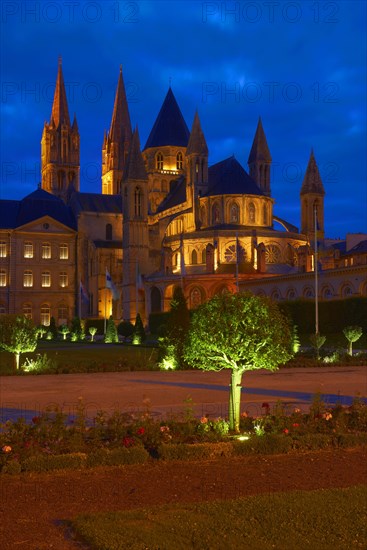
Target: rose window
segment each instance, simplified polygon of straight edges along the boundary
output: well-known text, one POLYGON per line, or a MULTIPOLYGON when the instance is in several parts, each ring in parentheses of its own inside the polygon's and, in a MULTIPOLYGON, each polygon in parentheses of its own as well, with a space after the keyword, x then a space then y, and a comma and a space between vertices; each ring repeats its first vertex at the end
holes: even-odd
POLYGON ((281 256, 280 249, 275 245, 268 245, 266 248, 265 256, 266 260, 266 263, 270 264, 279 263, 281 258, 281 256))

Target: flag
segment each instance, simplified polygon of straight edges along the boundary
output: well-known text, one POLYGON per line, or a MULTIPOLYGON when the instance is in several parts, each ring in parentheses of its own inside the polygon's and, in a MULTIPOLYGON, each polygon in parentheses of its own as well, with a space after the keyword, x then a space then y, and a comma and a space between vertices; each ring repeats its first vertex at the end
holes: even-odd
POLYGON ((180 266, 181 276, 185 276, 186 274, 185 262, 184 258, 184 254, 183 237, 181 233, 180 244, 180 266))
POLYGON ((89 302, 89 297, 88 293, 81 280, 80 281, 80 294, 81 300, 87 303, 89 302))
POLYGON ((113 300, 118 300, 119 298, 119 293, 117 288, 112 280, 111 276, 109 272, 106 267, 106 288, 110 289, 111 291, 113 300))
POLYGON ((140 272, 139 265, 137 261, 136 264, 136 285, 137 289, 143 289, 143 285, 142 276, 140 272))

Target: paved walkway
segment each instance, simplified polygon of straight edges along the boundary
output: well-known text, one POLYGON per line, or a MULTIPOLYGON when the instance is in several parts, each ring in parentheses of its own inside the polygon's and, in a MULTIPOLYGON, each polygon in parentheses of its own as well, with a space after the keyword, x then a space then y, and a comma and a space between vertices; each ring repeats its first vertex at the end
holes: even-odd
MULTIPOLYGON (((192 371, 176 372, 137 372, 53 375, 35 375, 0 377, 0 421, 13 420, 22 416, 28 421, 48 407, 58 407, 71 417, 75 414, 81 397, 88 417, 92 418, 99 409, 111 413, 117 410, 130 413, 148 410, 157 417, 169 414, 178 414, 188 408, 192 408, 196 416, 208 415, 212 417, 227 416, 228 396, 230 377, 229 371, 214 372, 192 371)), ((282 401, 289 410, 298 407, 306 411, 316 392, 322 394, 324 401, 330 405, 339 402, 348 406, 357 395, 367 403, 367 367, 328 367, 308 369, 283 369, 274 373, 266 371, 251 371, 243 376, 242 400, 241 409, 254 416, 262 414, 262 403, 267 402, 272 408, 278 400, 282 401)))

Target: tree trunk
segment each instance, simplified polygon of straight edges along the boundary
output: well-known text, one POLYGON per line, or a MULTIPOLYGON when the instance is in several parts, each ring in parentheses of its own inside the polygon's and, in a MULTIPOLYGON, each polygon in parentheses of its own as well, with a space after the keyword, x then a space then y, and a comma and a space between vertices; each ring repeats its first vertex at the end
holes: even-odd
POLYGON ((229 417, 230 429, 238 433, 239 432, 240 416, 241 392, 241 384, 242 376, 243 372, 238 370, 232 370, 231 375, 230 391, 229 404, 229 417))
POLYGON ((349 350, 348 348, 348 353, 351 357, 353 354, 353 344, 352 340, 349 340, 348 346, 349 350))
POLYGON ((19 368, 20 357, 20 353, 15 353, 15 370, 18 370, 19 368))

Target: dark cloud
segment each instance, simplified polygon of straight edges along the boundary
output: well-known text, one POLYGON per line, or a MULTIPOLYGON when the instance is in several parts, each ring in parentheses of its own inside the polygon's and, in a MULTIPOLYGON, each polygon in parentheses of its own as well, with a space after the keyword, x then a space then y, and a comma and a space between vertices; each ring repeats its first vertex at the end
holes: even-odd
POLYGON ((299 226, 299 192, 311 149, 313 146, 325 187, 326 231, 331 236, 342 236, 349 232, 366 231, 366 137, 365 128, 366 56, 364 42, 365 3, 357 1, 327 2, 202 2, 198 1, 94 2, 9 2, 2 0, 1 73, 2 86, 1 119, 2 198, 20 198, 34 189, 39 179, 40 142, 44 120, 49 120, 57 67, 58 56, 62 54, 64 75, 68 90, 70 114, 76 112, 81 136, 81 190, 100 191, 100 162, 103 131, 109 127, 119 67, 122 63, 133 126, 138 123, 142 145, 146 141, 170 83, 190 129, 197 108, 209 147, 210 165, 233 154, 245 167, 259 115, 261 116, 274 163, 272 189, 276 203, 275 213, 299 226))

